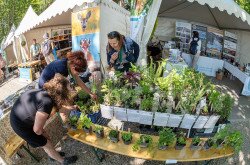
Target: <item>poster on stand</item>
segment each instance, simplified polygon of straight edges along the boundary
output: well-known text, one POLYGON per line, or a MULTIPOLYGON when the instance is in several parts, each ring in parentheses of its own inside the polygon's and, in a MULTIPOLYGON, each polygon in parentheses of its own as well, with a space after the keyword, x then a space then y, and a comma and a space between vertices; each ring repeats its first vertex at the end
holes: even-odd
POLYGON ((88 65, 88 67, 90 71, 100 69, 100 17, 100 10, 99 6, 94 8, 88 8, 84 10, 72 13, 72 51, 76 51, 80 50, 84 52, 88 65))
POLYGON ((207 33, 207 48, 206 52, 207 56, 211 57, 220 58, 221 58, 223 43, 223 31, 215 28, 209 27, 208 26, 207 33))
POLYGON ((189 23, 184 22, 176 21, 176 25, 175 36, 180 39, 180 49, 182 52, 189 53, 189 44, 191 37, 191 24, 189 23))
POLYGON ((207 32, 207 27, 206 27, 199 25, 193 24, 192 27, 192 32, 195 31, 197 31, 199 33, 199 37, 201 41, 201 55, 205 55, 206 50, 206 46, 207 32))
POLYGON ((182 122, 180 126, 180 128, 189 129, 191 129, 197 117, 198 116, 187 114, 185 114, 182 120, 182 122))
POLYGON ((153 125, 158 126, 166 126, 169 118, 169 116, 171 114, 167 113, 163 113, 155 112, 154 123, 153 125))
POLYGON ((235 58, 236 54, 237 46, 237 35, 233 33, 226 31, 225 30, 224 37, 224 44, 223 55, 226 56, 233 58, 235 58))
POLYGON ((114 107, 114 117, 119 120, 123 121, 127 121, 127 116, 126 109, 124 108, 118 107, 114 107))

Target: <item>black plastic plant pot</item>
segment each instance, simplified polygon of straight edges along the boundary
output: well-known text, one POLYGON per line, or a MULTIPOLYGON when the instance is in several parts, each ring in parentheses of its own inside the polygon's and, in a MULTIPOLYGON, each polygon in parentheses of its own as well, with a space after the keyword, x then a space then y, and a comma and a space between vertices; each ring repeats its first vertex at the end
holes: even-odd
POLYGON ((97 138, 104 138, 104 131, 102 130, 99 131, 101 132, 95 132, 97 138))
POLYGON ((116 143, 119 141, 118 137, 109 137, 111 142, 116 143))
POLYGON ((167 150, 169 146, 163 145, 162 146, 158 146, 158 149, 161 150, 167 150))
POLYGON ((209 145, 207 141, 206 141, 203 147, 205 150, 210 150, 208 149, 212 148, 213 145, 209 145))
POLYGON ((132 140, 132 139, 128 141, 124 141, 123 139, 124 144, 127 145, 131 144, 132 140))
POLYGON ((201 149, 201 146, 199 145, 195 145, 191 144, 190 147, 191 150, 197 150, 201 149))
POLYGON ((141 148, 147 148, 149 144, 150 143, 142 142, 140 145, 141 148))
POLYGON ((187 145, 181 144, 176 144, 175 149, 177 150, 181 150, 187 145))
POLYGON ((78 128, 76 127, 78 126, 74 125, 71 124, 70 126, 72 130, 76 130, 78 128))
POLYGON ((84 132, 88 134, 92 133, 92 127, 89 128, 83 127, 84 132))

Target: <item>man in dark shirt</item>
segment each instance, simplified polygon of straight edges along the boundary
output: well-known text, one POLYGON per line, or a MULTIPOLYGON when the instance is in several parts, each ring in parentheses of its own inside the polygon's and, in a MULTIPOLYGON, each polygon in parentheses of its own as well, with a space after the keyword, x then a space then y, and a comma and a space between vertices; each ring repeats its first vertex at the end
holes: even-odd
MULTIPOLYGON (((48 82, 44 84, 44 90, 40 89, 36 89, 30 90, 21 95, 15 103, 11 111, 10 118, 10 122, 13 129, 16 133, 18 135, 34 148, 38 147, 42 147, 49 156, 63 164, 70 164, 76 162, 77 158, 76 156, 67 157, 63 158, 59 154, 54 148, 48 137, 48 136, 44 129, 44 126, 52 110, 53 106, 59 107, 58 109, 63 106, 59 104, 64 102, 67 106, 68 101, 69 103, 71 99, 67 97, 69 90, 69 84, 68 80, 61 75, 57 73, 54 78, 48 82)), ((75 108, 72 106, 68 106, 68 110, 72 110, 75 108)))

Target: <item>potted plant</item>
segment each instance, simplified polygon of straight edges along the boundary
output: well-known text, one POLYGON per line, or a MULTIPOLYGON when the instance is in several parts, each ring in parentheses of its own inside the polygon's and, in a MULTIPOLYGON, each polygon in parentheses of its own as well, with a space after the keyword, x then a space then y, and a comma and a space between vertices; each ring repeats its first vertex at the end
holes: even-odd
POLYGON ((76 114, 69 117, 69 123, 72 129, 75 130, 77 129, 78 116, 76 114))
POLYGON ((124 144, 129 145, 131 143, 132 139, 132 137, 133 133, 131 131, 130 133, 130 129, 128 132, 122 132, 122 139, 124 143, 124 144))
POLYGON ((99 125, 95 125, 95 127, 94 131, 96 135, 97 138, 104 138, 104 128, 103 127, 99 125))
POLYGON ((174 132, 173 133, 172 129, 168 128, 165 128, 159 132, 159 136, 158 147, 160 150, 166 150, 169 146, 173 144, 176 138, 176 136, 174 132))
POLYGON ((218 69, 218 71, 216 71, 216 79, 221 80, 222 80, 224 73, 222 69, 218 69))
POLYGON ((87 117, 88 116, 82 113, 80 117, 78 122, 78 126, 84 130, 86 134, 87 133, 91 133, 92 131, 92 124, 91 119, 87 117))
POLYGON ((88 118, 90 118, 93 123, 97 123, 98 119, 101 117, 100 106, 96 101, 91 100, 90 103, 91 103, 90 108, 89 106, 90 112, 88 114, 88 118))
POLYGON ((108 136, 111 141, 112 142, 117 143, 119 140, 119 131, 117 130, 112 130, 110 131, 108 136))
POLYGON ((190 148, 192 150, 196 150, 201 149, 201 142, 202 142, 200 138, 200 137, 197 136, 193 138, 191 143, 190 148))
POLYGON ((139 148, 148 148, 149 151, 151 151, 153 146, 153 140, 151 136, 149 135, 141 135, 140 137, 132 147, 133 151, 137 151, 141 149, 139 148))
POLYGON ((179 150, 183 149, 186 145, 186 139, 185 135, 182 131, 177 133, 177 137, 175 149, 178 150, 179 150))
POLYGON ((227 137, 225 141, 225 145, 230 147, 234 149, 234 151, 239 152, 242 147, 243 142, 243 138, 242 134, 238 131, 235 130, 231 130, 230 134, 227 137))
POLYGON ((209 138, 205 143, 203 147, 204 147, 205 150, 207 150, 214 146, 214 140, 211 138, 209 138))

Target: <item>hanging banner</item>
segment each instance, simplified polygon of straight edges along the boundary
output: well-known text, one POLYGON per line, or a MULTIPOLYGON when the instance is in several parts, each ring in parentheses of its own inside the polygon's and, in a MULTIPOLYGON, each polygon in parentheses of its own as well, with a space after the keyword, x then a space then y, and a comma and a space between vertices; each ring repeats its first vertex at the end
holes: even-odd
POLYGON ((99 6, 94 8, 90 8, 80 11, 72 13, 72 50, 75 51, 79 50, 83 51, 88 64, 88 68, 92 71, 100 68, 100 16, 100 10, 99 6))
POLYGON ((221 58, 223 42, 223 31, 215 28, 209 27, 208 26, 207 33, 207 51, 206 49, 207 56, 219 58, 221 58))

